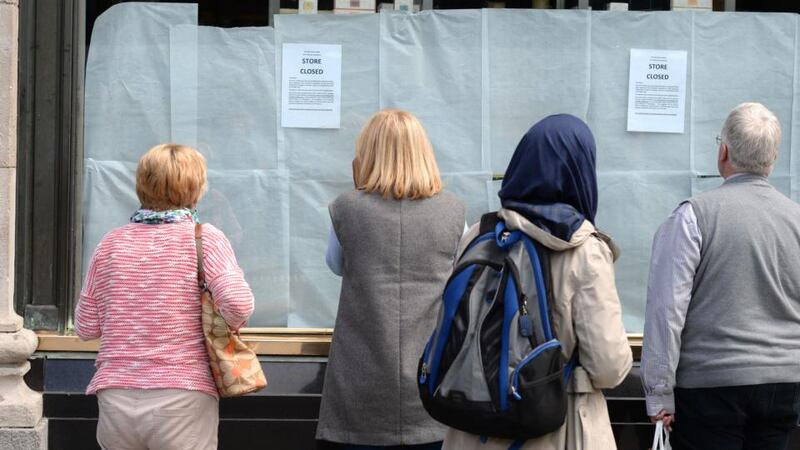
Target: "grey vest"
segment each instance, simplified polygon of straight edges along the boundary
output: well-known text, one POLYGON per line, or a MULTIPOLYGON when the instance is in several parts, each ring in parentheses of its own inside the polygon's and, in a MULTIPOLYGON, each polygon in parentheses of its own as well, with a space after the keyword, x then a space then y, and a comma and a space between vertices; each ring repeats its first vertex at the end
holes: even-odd
POLYGON ((465 206, 454 194, 443 192, 429 199, 415 200, 384 199, 380 195, 354 191, 339 196, 329 207, 334 229, 343 249, 343 275, 341 293, 323 390, 317 438, 337 442, 367 445, 408 445, 441 441, 446 429, 433 420, 423 408, 418 394, 416 373, 425 342, 434 328, 444 285, 451 271, 455 252, 465 224, 465 206))
POLYGON ((764 177, 748 174, 729 179, 721 187, 688 200, 694 210, 702 239, 701 260, 696 273, 682 338, 680 358, 677 373, 677 385, 684 388, 729 386, 800 381, 800 206, 773 188, 764 177))

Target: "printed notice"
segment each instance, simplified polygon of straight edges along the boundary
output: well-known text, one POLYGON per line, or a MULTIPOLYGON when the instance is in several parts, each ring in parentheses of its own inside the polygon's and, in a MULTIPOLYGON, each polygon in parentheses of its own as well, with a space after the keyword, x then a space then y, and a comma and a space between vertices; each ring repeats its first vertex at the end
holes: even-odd
POLYGON ((318 14, 318 0, 299 0, 298 14, 318 14))
POLYGON ((413 0, 394 0, 394 9, 399 11, 412 12, 413 12, 413 0))
POLYGON ((342 60, 341 45, 315 44, 293 44, 285 43, 282 48, 282 60, 281 123, 282 127, 308 128, 340 128, 341 94, 341 64, 342 60))
POLYGON ((684 127, 687 67, 687 51, 631 49, 629 85, 627 131, 643 132, 684 133, 684 127))

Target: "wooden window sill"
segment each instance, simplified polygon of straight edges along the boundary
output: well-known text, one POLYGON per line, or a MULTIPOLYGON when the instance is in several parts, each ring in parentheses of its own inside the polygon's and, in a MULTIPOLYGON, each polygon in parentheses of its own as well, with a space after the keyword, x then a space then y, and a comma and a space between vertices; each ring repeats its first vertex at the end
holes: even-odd
MULTIPOLYGON (((332 329, 300 329, 278 328, 248 328, 242 330, 242 336, 246 342, 254 344, 257 354, 275 356, 327 356, 330 348, 332 329)), ((42 332, 38 333, 39 343, 37 350, 43 352, 97 352, 99 348, 99 340, 83 341, 75 335, 61 335, 42 332)), ((640 359, 642 343, 642 334, 629 334, 628 339, 636 361, 640 359)))
MULTIPOLYGON (((242 330, 242 336, 245 342, 254 344, 256 353, 260 355, 303 356, 327 356, 330 346, 332 330, 328 329, 298 329, 276 328, 249 328, 242 330)), ((97 352, 99 348, 99 339, 84 341, 75 335, 61 335, 50 333, 38 332, 39 342, 37 351, 44 352, 97 352)))

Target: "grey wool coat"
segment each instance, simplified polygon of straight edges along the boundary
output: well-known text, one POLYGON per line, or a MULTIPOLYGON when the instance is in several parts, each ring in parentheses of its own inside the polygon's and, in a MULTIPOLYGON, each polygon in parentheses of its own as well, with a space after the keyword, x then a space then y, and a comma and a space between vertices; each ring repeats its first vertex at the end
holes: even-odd
POLYGON ((427 339, 434 328, 443 288, 452 268, 453 259, 465 222, 465 206, 457 197, 446 191, 427 199, 409 200, 387 199, 378 194, 353 191, 338 196, 329 207, 334 230, 343 250, 343 278, 338 310, 323 389, 317 438, 334 442, 378 446, 419 444, 443 440, 446 429, 427 415, 419 398, 417 384, 418 362, 427 339))

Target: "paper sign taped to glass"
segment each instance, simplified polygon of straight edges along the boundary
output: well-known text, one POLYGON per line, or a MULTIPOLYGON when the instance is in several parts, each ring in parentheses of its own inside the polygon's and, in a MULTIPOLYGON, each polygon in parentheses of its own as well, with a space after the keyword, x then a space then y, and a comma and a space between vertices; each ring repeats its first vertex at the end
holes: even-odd
POLYGON ((281 121, 283 127, 308 128, 340 128, 341 96, 341 70, 342 56, 341 45, 317 44, 304 44, 284 43, 282 55, 282 110, 281 121))
POLYGON ((687 51, 631 49, 630 64, 627 131, 673 133, 684 133, 686 95, 687 51))

